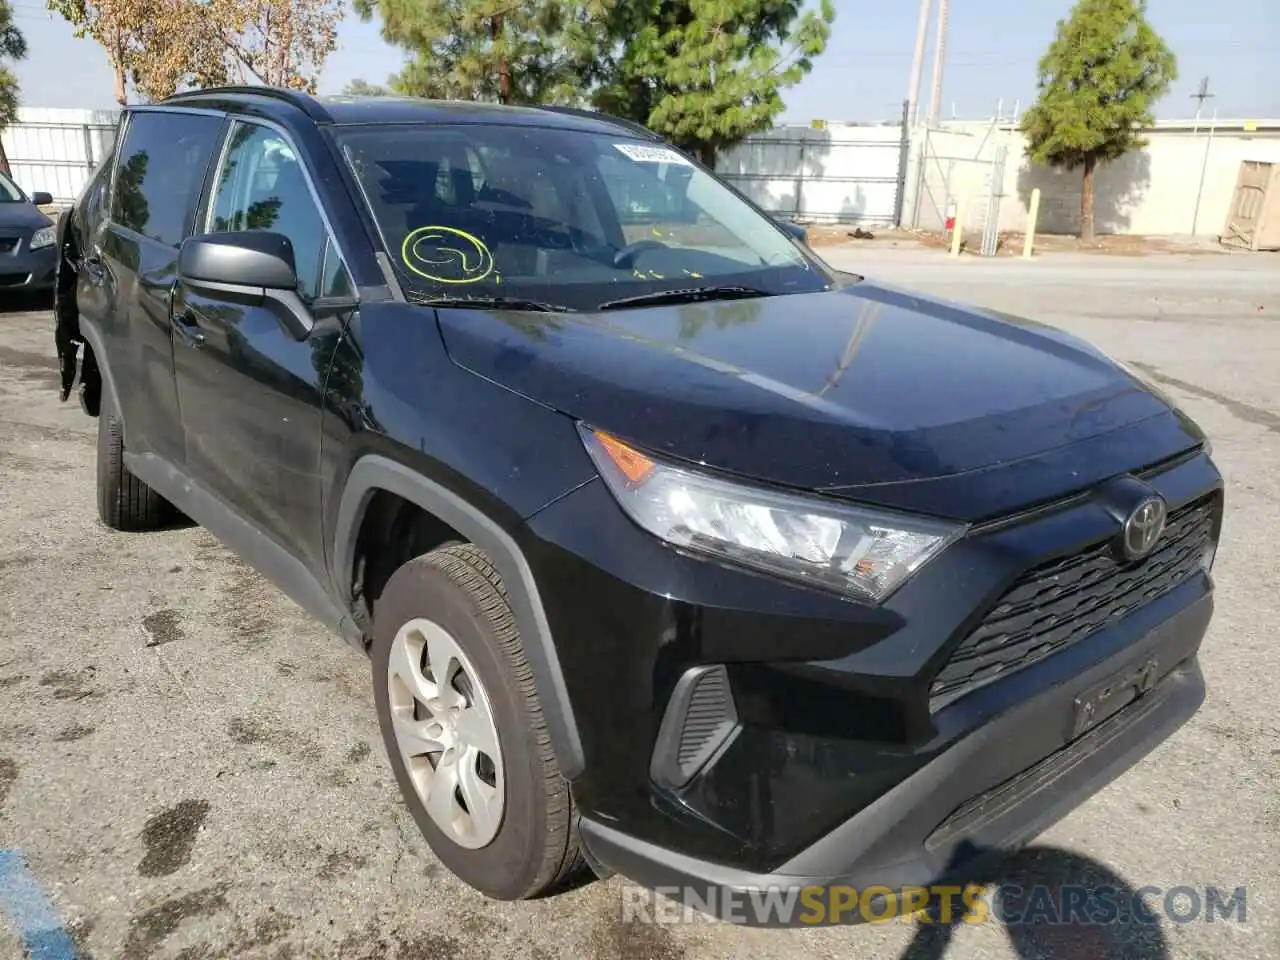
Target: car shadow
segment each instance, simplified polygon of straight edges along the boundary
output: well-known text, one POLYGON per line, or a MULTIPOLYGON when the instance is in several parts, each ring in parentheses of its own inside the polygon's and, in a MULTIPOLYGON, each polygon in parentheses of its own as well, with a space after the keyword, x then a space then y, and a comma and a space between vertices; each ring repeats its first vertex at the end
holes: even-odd
POLYGON ((31 292, 25 291, 0 295, 0 314, 7 314, 51 310, 53 306, 53 290, 31 292))
MULTIPOLYGON (((959 870, 954 883, 980 885, 987 888, 992 915, 984 922, 1002 924, 1016 955, 1024 960, 1109 960, 1122 957, 1132 960, 1167 960, 1171 955, 1155 903, 1145 903, 1129 883, 1096 860, 1054 847, 1032 845, 1008 855, 968 847, 955 858, 976 865, 959 870)), ((932 902, 927 915, 917 921, 915 935, 899 960, 943 960, 958 929, 966 924, 966 905, 957 897, 947 911, 939 901, 932 902)))

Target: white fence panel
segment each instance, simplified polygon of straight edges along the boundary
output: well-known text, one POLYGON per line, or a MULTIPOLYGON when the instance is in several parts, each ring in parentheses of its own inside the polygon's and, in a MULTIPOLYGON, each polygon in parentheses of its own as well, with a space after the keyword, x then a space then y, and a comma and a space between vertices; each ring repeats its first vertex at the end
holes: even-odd
POLYGON ((20 108, 18 122, 6 128, 0 136, 13 178, 26 192, 47 191, 59 202, 70 202, 76 198, 86 182, 111 147, 114 137, 118 115, 117 111, 41 108, 20 108))
POLYGON ((896 124, 859 125, 843 124, 820 129, 787 125, 751 136, 718 156, 715 171, 769 213, 814 223, 883 224, 894 222, 898 196, 901 189, 902 127, 896 124))

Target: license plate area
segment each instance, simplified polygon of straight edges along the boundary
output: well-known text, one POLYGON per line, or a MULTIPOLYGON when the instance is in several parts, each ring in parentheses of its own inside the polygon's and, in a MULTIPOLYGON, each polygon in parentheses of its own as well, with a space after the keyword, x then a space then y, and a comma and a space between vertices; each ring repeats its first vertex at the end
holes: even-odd
POLYGON ((1068 740, 1075 740, 1138 699, 1156 685, 1160 677, 1160 664, 1157 656, 1150 656, 1133 664, 1077 695, 1074 700, 1071 727, 1068 740))

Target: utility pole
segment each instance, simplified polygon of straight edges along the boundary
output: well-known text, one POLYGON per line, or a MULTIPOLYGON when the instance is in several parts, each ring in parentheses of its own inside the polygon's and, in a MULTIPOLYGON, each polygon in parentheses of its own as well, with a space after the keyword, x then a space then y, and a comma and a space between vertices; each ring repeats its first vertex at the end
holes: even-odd
POLYGON ((917 28, 907 99, 910 125, 914 126, 918 116, 918 103, 924 63, 924 58, 932 0, 920 0, 917 28))
POLYGON ((946 42, 948 27, 948 14, 949 0, 939 0, 939 4, 933 67, 933 86, 930 104, 929 121, 931 127, 936 126, 941 105, 943 70, 946 52, 946 42))
POLYGON ((1197 105, 1193 130, 1193 134, 1198 132, 1198 124, 1200 120, 1203 107, 1205 100, 1213 98, 1214 94, 1209 93, 1209 82, 1210 78, 1206 76, 1202 79, 1197 93, 1192 95, 1191 98, 1197 100, 1197 105))

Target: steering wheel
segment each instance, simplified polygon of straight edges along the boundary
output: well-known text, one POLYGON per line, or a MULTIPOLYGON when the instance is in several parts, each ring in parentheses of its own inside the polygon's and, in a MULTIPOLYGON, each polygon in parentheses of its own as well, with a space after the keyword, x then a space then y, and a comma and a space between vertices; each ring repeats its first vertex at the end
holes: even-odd
POLYGON ((645 238, 627 245, 620 250, 613 256, 613 265, 619 268, 627 266, 636 255, 646 250, 659 249, 669 249, 667 245, 655 239, 645 238))

